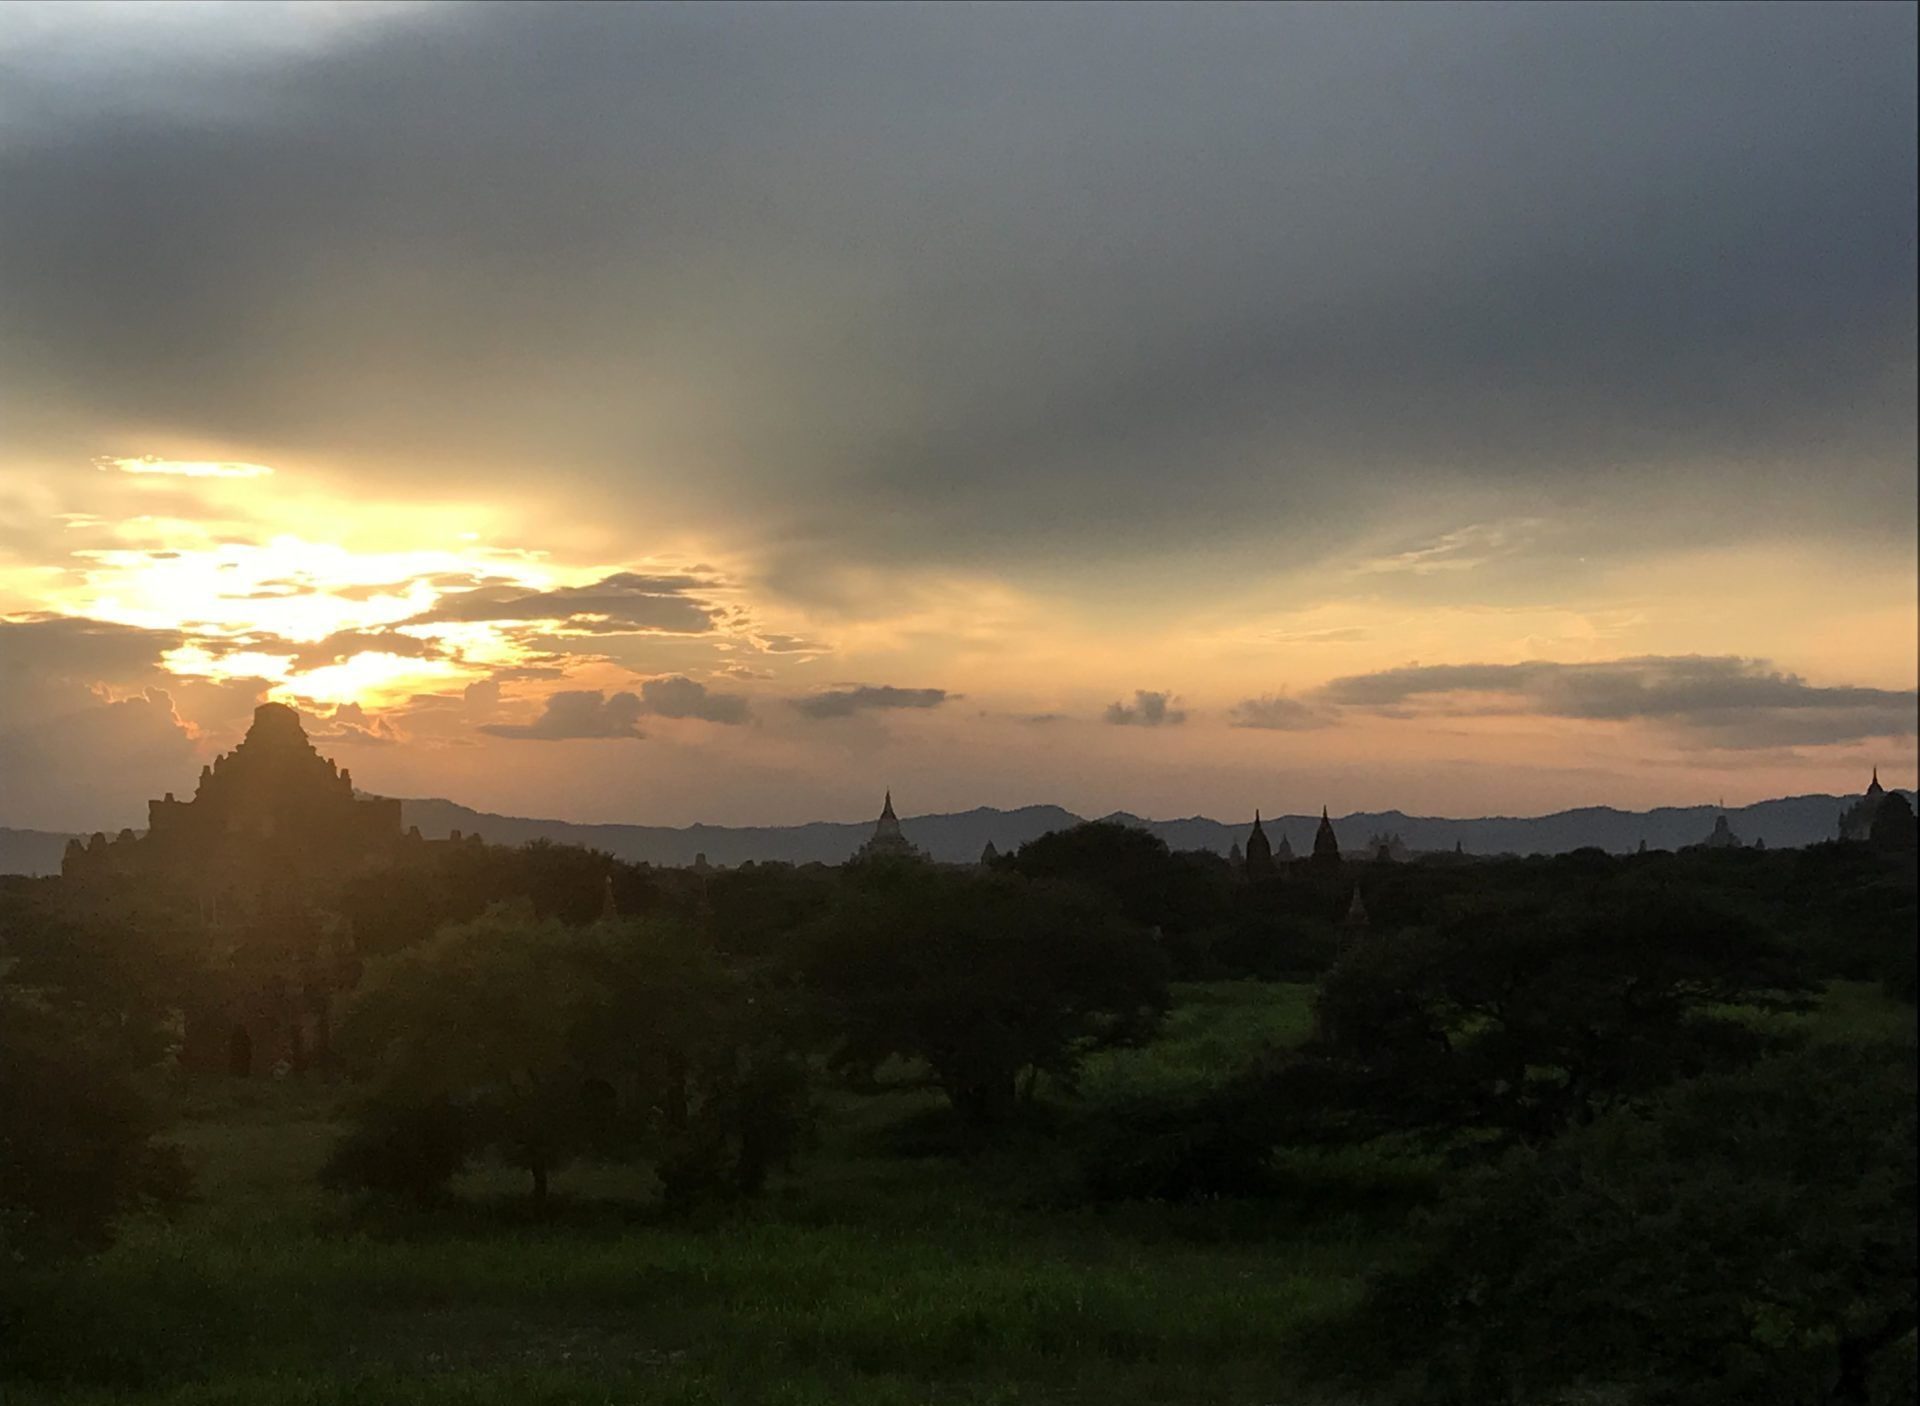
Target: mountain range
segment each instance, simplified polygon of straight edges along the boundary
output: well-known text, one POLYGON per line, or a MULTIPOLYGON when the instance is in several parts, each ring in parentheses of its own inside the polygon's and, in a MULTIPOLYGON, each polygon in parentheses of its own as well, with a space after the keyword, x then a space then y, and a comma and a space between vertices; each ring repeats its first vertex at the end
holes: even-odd
MULTIPOLYGON (((872 833, 873 821, 757 827, 591 824, 490 814, 441 799, 402 799, 402 822, 437 840, 457 831, 511 846, 539 839, 600 849, 626 860, 666 866, 689 865, 702 854, 711 864, 729 866, 748 861, 841 863, 872 833)), ((1371 836, 1395 835, 1413 852, 1460 849, 1470 854, 1554 854, 1588 846, 1621 853, 1644 843, 1651 849, 1674 849, 1705 840, 1721 810, 1713 805, 1634 811, 1592 806, 1535 817, 1450 818, 1411 816, 1397 810, 1353 813, 1332 819, 1345 852, 1368 856, 1371 836)), ((908 838, 940 861, 975 861, 989 841, 1001 852, 1086 819, 1058 806, 1039 805, 1010 810, 991 808, 902 818, 908 838)), ((1836 837, 1838 816, 1858 797, 1811 795, 1765 801, 1724 811, 1738 839, 1775 848, 1801 846, 1836 837)), ((1251 820, 1226 822, 1204 817, 1155 821, 1119 811, 1103 817, 1153 832, 1177 850, 1206 849, 1223 855, 1246 839, 1251 820)), ((0 828, 0 873, 57 874, 68 833, 0 828)), ((1265 830, 1276 849, 1284 835, 1298 855, 1309 854, 1319 816, 1283 814, 1264 817, 1265 830)))

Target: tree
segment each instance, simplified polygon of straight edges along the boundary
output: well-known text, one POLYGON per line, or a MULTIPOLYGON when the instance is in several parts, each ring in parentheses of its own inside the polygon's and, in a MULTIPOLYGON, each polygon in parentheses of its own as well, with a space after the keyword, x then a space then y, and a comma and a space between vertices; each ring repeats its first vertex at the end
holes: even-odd
POLYGON ((1886 794, 1874 815, 1869 834, 1869 842, 1874 848, 1906 856, 1911 859, 1920 841, 1916 837, 1916 820, 1914 810, 1904 795, 1896 791, 1886 794))
MULTIPOLYGON (((1731 911, 1676 894, 1619 895, 1591 909, 1568 912, 1533 907, 1464 913, 1441 929, 1378 934, 1356 941, 1328 975, 1316 1000, 1317 1037, 1309 1048, 1328 1105, 1343 1105, 1384 1129, 1426 1128, 1446 1137, 1464 1129, 1488 1129, 1508 1138, 1539 1140, 1588 1121, 1611 1105, 1689 1075, 1750 1061, 1769 1045, 1769 1037, 1725 1007, 1800 1008, 1811 985, 1790 953, 1753 923, 1731 911)), ((1297 1069, 1288 1077, 1310 1083, 1313 1076, 1297 1069)))
POLYGON ((817 927, 810 941, 806 971, 838 1042, 833 1058, 840 1067, 872 1070, 891 1054, 924 1061, 962 1119, 976 1126, 1002 1122, 1015 1108, 1022 1076, 1029 1095, 1040 1072, 1070 1085, 1081 1055, 1094 1045, 1140 1037, 1166 1005, 1165 959, 1149 936, 1117 914, 1109 901, 1084 889, 1023 880, 1016 875, 946 871, 921 865, 876 887, 851 891, 817 927))
POLYGON ((176 1149, 156 1141, 163 1120, 138 1081, 167 1051, 166 1002, 189 963, 163 905, 155 910, 136 894, 118 893, 96 905, 77 905, 61 880, 0 883, 0 1260, 97 1248, 109 1241, 114 1224, 129 1215, 179 1200, 187 1190, 187 1176, 176 1149))
POLYGON ((586 1129, 581 1089, 591 1074, 572 1038, 593 999, 569 956, 570 931, 553 919, 541 923, 497 908, 475 921, 443 929, 433 940, 371 963, 343 1019, 336 1044, 351 1064, 373 1076, 364 1122, 409 1127, 409 1114, 453 1105, 467 1141, 455 1169, 484 1145, 529 1173, 536 1200, 545 1198, 551 1173, 581 1149, 586 1129))
POLYGON ((1610 1390, 1620 1402, 1785 1406, 1912 1401, 1915 1345, 1915 1067, 1913 1046, 1827 1045, 1677 1086, 1647 1109, 1615 1111, 1543 1150, 1523 1149, 1456 1188, 1420 1229, 1422 1246, 1413 1265, 1375 1278, 1355 1316, 1317 1346, 1348 1373, 1400 1368, 1408 1395, 1427 1403, 1540 1401, 1573 1386, 1610 1390))
POLYGON ((1108 896, 1130 922, 1157 932, 1182 972, 1197 972, 1202 956, 1194 939, 1203 929, 1225 918, 1230 909, 1234 887, 1232 871, 1216 855, 1171 852, 1164 841, 1149 832, 1116 821, 1087 822, 1028 841, 1007 861, 1009 869, 1028 878, 1080 884, 1108 896))
POLYGON ((353 1129, 328 1168, 331 1183, 433 1197, 476 1155, 487 1151, 528 1172, 535 1201, 546 1199, 551 1175, 580 1154, 651 1159, 677 1202, 706 1190, 758 1191, 769 1167, 792 1151, 806 1125, 805 1082, 784 1021, 746 978, 729 970, 700 942, 662 923, 605 922, 583 927, 498 908, 474 922, 444 929, 433 941, 373 963, 342 1024, 339 1045, 366 1082, 353 1129))

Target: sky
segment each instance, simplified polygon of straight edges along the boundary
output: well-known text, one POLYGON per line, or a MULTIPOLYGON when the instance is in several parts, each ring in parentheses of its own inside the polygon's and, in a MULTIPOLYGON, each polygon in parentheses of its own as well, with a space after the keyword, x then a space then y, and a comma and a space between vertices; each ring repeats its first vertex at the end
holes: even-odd
POLYGON ((1038 803, 1157 816, 1378 809, 1461 816, 1750 800, 1916 781, 1916 10, 1912 5, 226 5, 13 2, 0 25, 0 826, 115 830, 239 739, 258 701, 288 701, 363 789, 525 815, 642 823, 781 823, 871 815, 889 786, 904 814, 1038 803))

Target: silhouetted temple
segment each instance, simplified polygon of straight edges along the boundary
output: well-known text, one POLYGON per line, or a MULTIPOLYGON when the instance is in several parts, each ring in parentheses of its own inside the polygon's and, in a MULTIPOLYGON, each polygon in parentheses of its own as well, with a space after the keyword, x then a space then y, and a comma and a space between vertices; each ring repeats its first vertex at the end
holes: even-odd
POLYGON ((890 790, 886 794, 882 810, 872 835, 856 852, 854 859, 867 859, 891 857, 904 858, 920 858, 924 856, 905 836, 893 809, 890 790))
POLYGON ((1874 822, 1888 794, 1879 782, 1875 767, 1868 789, 1838 818, 1839 839, 1864 842, 1870 839, 1874 822))
POLYGON ((1264 831, 1258 810, 1246 845, 1244 865, 1247 878, 1253 882, 1275 877, 1276 869, 1270 843, 1264 831))
POLYGON ((102 872, 162 873, 190 879, 199 896, 210 901, 251 896, 263 886, 284 887, 291 881, 333 878, 386 860, 401 834, 399 800, 355 797, 349 772, 320 756, 305 736, 297 714, 287 706, 268 702, 256 708, 252 726, 238 748, 203 767, 193 799, 181 802, 171 793, 148 803, 149 823, 144 838, 125 831, 110 845, 97 833, 86 847, 70 840, 62 863, 63 876, 81 878, 102 872))
POLYGON ((1741 846, 1741 842, 1730 826, 1727 816, 1724 813, 1717 815, 1712 831, 1704 842, 1706 848, 1716 849, 1737 848, 1741 846))
POLYGON ((355 797, 350 774, 316 753, 292 708, 270 702, 256 708, 252 726, 237 748, 204 768, 191 801, 169 795, 149 803, 149 828, 143 837, 124 830, 111 844, 99 833, 84 846, 71 841, 62 862, 63 878, 82 885, 128 883, 175 895, 196 912, 213 967, 193 1008, 184 1012, 183 1065, 244 1075, 268 1069, 303 1069, 327 1052, 330 996, 353 982, 358 968, 345 935, 322 916, 329 897, 345 880, 393 862, 402 840, 400 801, 355 797))
POLYGON ((1331 823, 1327 808, 1323 806, 1323 814, 1316 831, 1311 862, 1320 866, 1337 866, 1341 860, 1340 847, 1331 823))
POLYGON ((1368 854, 1377 862, 1391 862, 1402 863, 1409 862, 1413 856, 1397 832, 1377 832, 1369 836, 1366 846, 1368 854))

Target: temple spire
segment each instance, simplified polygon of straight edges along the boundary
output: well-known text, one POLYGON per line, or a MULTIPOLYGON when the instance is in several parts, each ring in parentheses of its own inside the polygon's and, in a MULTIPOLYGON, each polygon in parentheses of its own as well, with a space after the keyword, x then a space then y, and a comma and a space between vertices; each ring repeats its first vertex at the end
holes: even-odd
POLYGON ((1275 870, 1270 842, 1265 834, 1257 809, 1254 822, 1245 847, 1244 866, 1247 879, 1258 881, 1274 877, 1275 870))
POLYGON ((1322 866, 1338 865, 1341 860, 1340 847, 1331 823, 1327 807, 1323 806, 1322 817, 1315 834, 1312 858, 1315 863, 1322 866))
POLYGON ((876 822, 872 835, 856 853, 856 858, 886 855, 910 856, 918 853, 904 835, 893 807, 890 789, 886 792, 882 811, 876 822))

